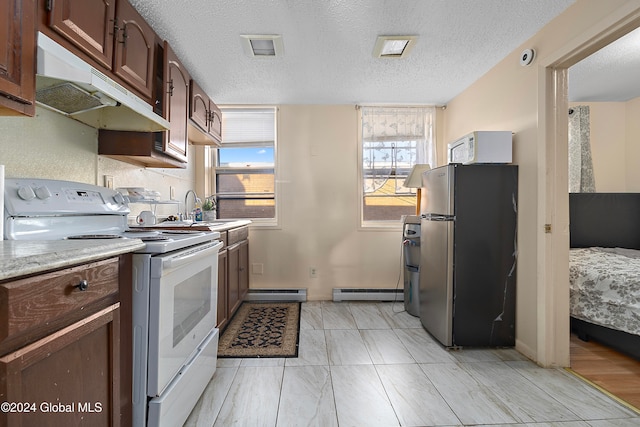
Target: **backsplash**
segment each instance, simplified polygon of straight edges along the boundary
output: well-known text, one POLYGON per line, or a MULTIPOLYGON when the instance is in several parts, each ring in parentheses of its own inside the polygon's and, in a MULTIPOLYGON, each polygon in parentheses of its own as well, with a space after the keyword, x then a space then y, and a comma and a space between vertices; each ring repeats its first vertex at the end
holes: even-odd
MULTIPOLYGON (((193 165, 186 169, 147 169, 97 155, 97 145, 98 131, 81 123, 52 112, 44 108, 38 107, 34 118, 20 117, 0 117, 0 164, 5 164, 5 176, 9 178, 28 177, 67 180, 99 185, 104 185, 104 174, 114 177, 114 187, 145 187, 160 192, 163 200, 168 200, 170 187, 175 187, 175 198, 183 203, 186 192, 194 186, 195 174, 193 165)), ((179 205, 157 205, 159 215, 177 214, 179 205)), ((150 209, 149 205, 131 204, 132 213, 150 209)), ((190 166, 194 163, 193 149, 189 155, 190 166)))

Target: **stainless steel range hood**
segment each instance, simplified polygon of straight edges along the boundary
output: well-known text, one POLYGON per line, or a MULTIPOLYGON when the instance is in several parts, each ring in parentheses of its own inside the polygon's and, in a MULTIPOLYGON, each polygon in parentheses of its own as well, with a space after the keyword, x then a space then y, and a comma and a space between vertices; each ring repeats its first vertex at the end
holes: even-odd
POLYGON ((160 131, 169 129, 169 122, 154 112, 150 104, 81 59, 42 33, 38 33, 36 88, 36 102, 40 105, 77 120, 95 128, 128 131, 160 131))

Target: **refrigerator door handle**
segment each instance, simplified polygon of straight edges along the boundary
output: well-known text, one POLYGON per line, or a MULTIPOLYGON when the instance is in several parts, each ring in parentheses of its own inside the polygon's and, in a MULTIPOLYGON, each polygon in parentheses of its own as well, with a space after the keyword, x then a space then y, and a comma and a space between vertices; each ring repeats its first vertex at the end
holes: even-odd
POLYGON ((422 213, 421 218, 426 220, 429 221, 455 221, 455 216, 451 215, 431 214, 423 214, 422 213))

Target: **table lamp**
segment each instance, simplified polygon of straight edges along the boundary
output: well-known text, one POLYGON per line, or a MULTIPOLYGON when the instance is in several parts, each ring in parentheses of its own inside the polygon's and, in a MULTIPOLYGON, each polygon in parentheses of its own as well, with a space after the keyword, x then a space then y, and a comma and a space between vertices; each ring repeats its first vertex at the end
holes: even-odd
POLYGON ((403 186, 409 188, 417 188, 417 196, 416 211, 416 215, 420 215, 421 194, 422 180, 422 173, 431 169, 429 164, 415 164, 408 176, 405 180, 403 186))

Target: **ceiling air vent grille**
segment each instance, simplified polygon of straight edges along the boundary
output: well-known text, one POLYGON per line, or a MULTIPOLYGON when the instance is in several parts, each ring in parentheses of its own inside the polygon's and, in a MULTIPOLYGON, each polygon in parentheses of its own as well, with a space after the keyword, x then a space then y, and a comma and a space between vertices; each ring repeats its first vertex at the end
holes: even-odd
POLYGON ((244 51, 249 57, 281 57, 284 53, 282 38, 280 35, 241 35, 241 39, 244 51))

